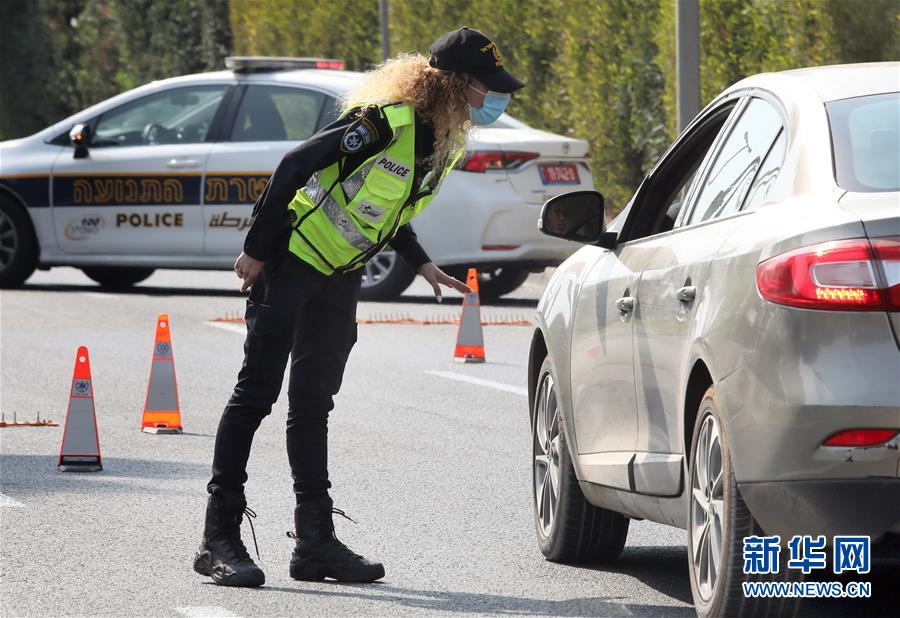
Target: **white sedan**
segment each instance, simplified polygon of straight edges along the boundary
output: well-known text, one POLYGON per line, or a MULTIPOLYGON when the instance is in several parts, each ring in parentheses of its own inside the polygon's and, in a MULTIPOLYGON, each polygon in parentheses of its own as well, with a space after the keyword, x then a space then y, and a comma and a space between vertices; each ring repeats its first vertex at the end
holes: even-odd
MULTIPOLYGON (((338 98, 357 85, 364 75, 340 70, 342 62, 297 59, 231 58, 231 70, 184 76, 153 82, 92 106, 30 137, 0 143, 0 288, 20 285, 35 269, 64 265, 79 267, 92 279, 110 287, 133 285, 149 276, 157 268, 231 269, 249 225, 252 205, 284 153, 336 118, 338 98)), ((575 244, 542 236, 535 227, 540 207, 549 197, 572 190, 593 188, 585 141, 538 131, 504 114, 498 122, 480 130, 470 144, 471 155, 459 169, 452 172, 432 206, 414 221, 414 229, 435 263, 462 277, 469 266, 479 267, 483 297, 495 297, 511 292, 532 272, 557 265, 574 251, 575 244)), ((362 297, 375 300, 397 297, 411 282, 415 273, 388 250, 367 264, 362 297)))

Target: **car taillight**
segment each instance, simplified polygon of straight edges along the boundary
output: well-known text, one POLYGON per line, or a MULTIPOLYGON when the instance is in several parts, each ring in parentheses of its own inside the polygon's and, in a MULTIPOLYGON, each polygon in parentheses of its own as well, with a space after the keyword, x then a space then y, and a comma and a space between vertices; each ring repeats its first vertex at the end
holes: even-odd
POLYGON ((822 443, 826 446, 857 447, 872 446, 884 443, 892 439, 898 433, 898 429, 852 429, 835 433, 822 443))
POLYGON ((828 242, 791 251, 771 258, 759 264, 756 273, 757 288, 764 299, 774 303, 798 308, 869 311, 881 310, 894 311, 900 309, 900 238, 872 240, 862 239, 828 242))
POLYGON ((476 151, 462 164, 461 169, 470 172, 483 173, 489 170, 514 170, 526 162, 540 157, 538 153, 520 152, 476 151))

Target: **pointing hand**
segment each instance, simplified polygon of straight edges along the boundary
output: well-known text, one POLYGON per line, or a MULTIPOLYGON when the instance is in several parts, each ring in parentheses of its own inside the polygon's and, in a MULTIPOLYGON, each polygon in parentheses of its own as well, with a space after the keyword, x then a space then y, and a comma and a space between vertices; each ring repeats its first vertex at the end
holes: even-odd
POLYGON ((433 262, 428 262, 419 267, 418 272, 432 286, 435 297, 439 302, 442 302, 442 297, 440 285, 452 288, 464 294, 472 292, 471 288, 464 283, 447 274, 436 266, 433 262))

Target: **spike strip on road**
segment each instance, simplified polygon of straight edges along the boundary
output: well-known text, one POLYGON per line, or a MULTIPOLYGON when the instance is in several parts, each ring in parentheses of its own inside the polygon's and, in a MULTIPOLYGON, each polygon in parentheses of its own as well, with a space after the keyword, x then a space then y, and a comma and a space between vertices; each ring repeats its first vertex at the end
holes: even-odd
POLYGON ((44 420, 46 421, 16 421, 14 422, 0 421, 0 427, 56 427, 60 424, 53 421, 44 420))
MULTIPOLYGON (((435 316, 431 316, 424 319, 416 319, 409 316, 375 314, 369 317, 356 319, 358 324, 396 324, 419 325, 459 325, 459 318, 435 316)), ((525 319, 516 319, 511 316, 501 316, 506 319, 486 317, 481 320, 482 326, 532 326, 532 321, 525 319)), ((210 319, 209 322, 234 323, 245 324, 245 318, 219 317, 210 319)))

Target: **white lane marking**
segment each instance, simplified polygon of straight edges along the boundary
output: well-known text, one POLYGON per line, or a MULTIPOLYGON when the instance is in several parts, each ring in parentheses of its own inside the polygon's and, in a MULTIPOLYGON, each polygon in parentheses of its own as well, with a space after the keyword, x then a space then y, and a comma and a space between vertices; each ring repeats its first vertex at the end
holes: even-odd
POLYGON ((97 292, 82 292, 81 295, 88 296, 93 298, 110 299, 115 299, 118 297, 114 294, 105 293, 97 292))
POLYGON ((527 396, 528 392, 526 388, 520 387, 498 382, 472 377, 466 375, 453 372, 430 370, 423 371, 428 374, 449 379, 478 385, 523 396, 527 396))
MULTIPOLYGON (((528 392, 526 388, 488 380, 472 377, 462 374, 451 372, 430 370, 426 370, 425 373, 436 376, 486 387, 523 396, 527 396, 528 392)), ((246 329, 245 325, 235 323, 221 322, 206 322, 209 326, 218 328, 243 335, 246 335, 246 329)))
POLYGON ((0 507, 24 507, 24 504, 13 499, 3 494, 0 494, 0 507))
POLYGON ((213 607, 188 606, 175 608, 177 612, 189 618, 239 618, 238 615, 222 607, 213 607))
POLYGON ((247 335, 246 326, 243 324, 237 323, 221 322, 206 322, 209 326, 232 332, 243 335, 247 335))

